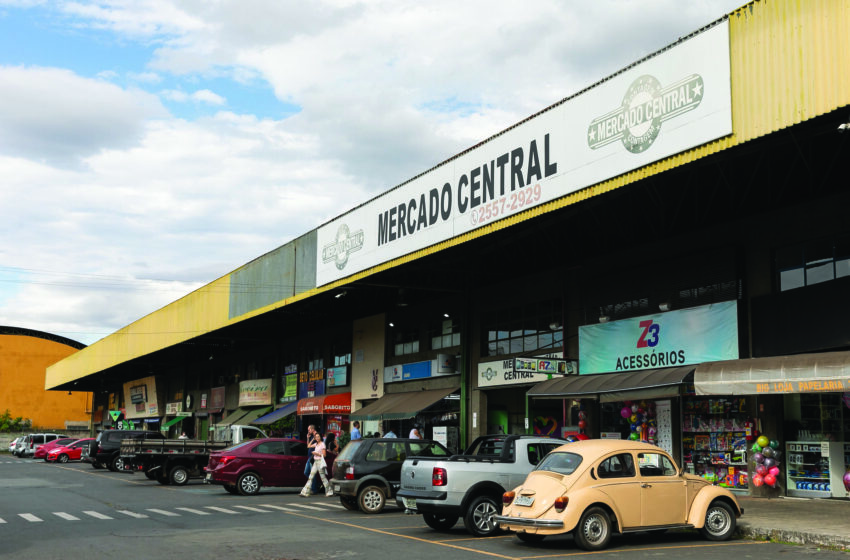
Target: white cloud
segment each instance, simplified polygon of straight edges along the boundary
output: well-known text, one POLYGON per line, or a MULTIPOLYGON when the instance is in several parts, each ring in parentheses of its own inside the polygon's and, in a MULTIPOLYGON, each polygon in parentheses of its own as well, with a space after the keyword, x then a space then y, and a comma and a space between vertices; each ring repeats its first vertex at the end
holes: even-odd
POLYGON ((219 106, 227 104, 225 98, 207 89, 202 89, 191 93, 187 93, 179 90, 165 90, 159 93, 163 98, 182 103, 193 102, 219 106))

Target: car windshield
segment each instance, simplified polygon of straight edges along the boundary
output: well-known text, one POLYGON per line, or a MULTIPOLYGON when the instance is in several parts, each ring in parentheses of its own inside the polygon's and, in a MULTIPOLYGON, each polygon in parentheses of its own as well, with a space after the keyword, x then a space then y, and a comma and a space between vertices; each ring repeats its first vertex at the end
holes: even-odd
POLYGON ((553 472, 564 475, 570 475, 574 473, 583 460, 582 456, 574 453, 564 452, 551 452, 539 463, 535 470, 540 470, 553 472))

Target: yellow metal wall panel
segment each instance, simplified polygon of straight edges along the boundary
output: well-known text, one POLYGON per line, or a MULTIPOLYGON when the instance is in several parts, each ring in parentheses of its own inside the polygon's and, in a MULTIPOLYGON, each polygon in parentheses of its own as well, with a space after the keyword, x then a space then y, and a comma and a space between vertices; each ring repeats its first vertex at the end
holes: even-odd
POLYGON ((310 290, 229 319, 227 306, 229 286, 221 279, 109 336, 48 369, 48 387, 55 386, 228 325, 304 299, 339 286, 406 263, 538 216, 585 200, 777 131, 850 104, 850 45, 847 38, 850 27, 850 0, 756 0, 729 14, 733 131, 731 135, 654 163, 474 231, 380 265, 328 285, 310 290))

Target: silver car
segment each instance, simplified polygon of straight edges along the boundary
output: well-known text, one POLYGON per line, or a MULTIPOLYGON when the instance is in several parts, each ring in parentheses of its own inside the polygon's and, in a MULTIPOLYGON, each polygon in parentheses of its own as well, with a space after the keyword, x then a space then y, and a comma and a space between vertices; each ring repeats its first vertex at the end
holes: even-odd
POLYGON ((15 453, 16 445, 18 441, 23 439, 23 435, 12 440, 9 445, 9 452, 13 454, 15 453))

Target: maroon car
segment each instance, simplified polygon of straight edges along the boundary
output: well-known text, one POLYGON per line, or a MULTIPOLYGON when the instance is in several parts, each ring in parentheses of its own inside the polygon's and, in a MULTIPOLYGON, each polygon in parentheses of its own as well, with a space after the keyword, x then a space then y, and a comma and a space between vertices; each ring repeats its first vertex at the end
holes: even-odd
MULTIPOLYGON (((304 471, 307 458, 307 447, 305 442, 299 440, 286 438, 267 438, 247 441, 223 450, 211 452, 206 470, 205 483, 222 485, 231 494, 256 495, 262 487, 303 487, 306 481, 304 471)), ((328 457, 328 465, 332 464, 332 458, 328 457)))

